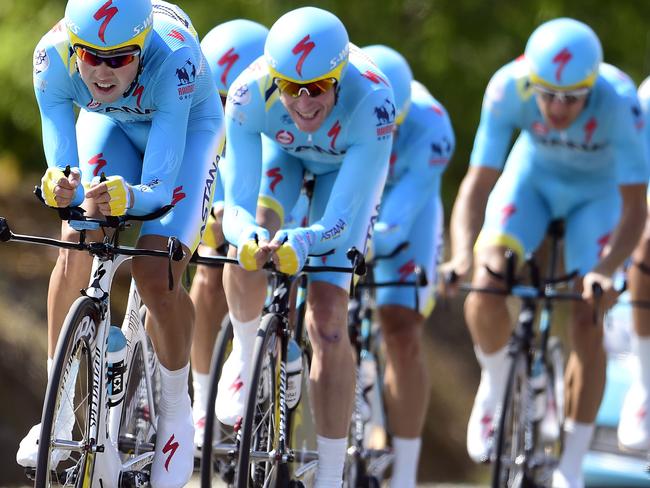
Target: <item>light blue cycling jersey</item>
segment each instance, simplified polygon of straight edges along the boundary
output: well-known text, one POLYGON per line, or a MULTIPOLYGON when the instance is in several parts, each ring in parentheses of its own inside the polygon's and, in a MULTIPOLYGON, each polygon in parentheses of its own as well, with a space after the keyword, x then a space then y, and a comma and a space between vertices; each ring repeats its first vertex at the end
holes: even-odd
POLYGON ((510 246, 521 255, 535 250, 543 238, 550 219, 566 219, 565 258, 567 269, 585 274, 597 263, 620 217, 621 205, 619 185, 646 184, 648 177, 647 156, 643 128, 644 123, 634 85, 628 77, 613 66, 603 64, 583 110, 568 129, 560 131, 551 129, 544 122, 528 77, 528 65, 521 58, 501 68, 491 80, 484 99, 481 119, 470 164, 504 170, 491 193, 486 210, 485 222, 477 243, 478 247, 493 244, 510 246), (521 131, 504 166, 504 161, 513 132, 516 128, 521 131))
POLYGON ((601 70, 584 109, 570 127, 562 131, 553 130, 546 125, 537 106, 533 89, 528 76, 528 67, 522 57, 506 65, 495 74, 488 85, 482 106, 481 121, 476 136, 470 162, 473 166, 487 166, 502 170, 514 130, 522 130, 516 143, 524 145, 523 150, 533 152, 536 163, 554 172, 566 175, 577 183, 584 179, 616 178, 619 184, 632 184, 646 181, 647 171, 645 145, 640 134, 643 122, 637 97, 620 76, 620 71, 608 65, 601 70))
POLYGON ((337 102, 319 129, 313 133, 305 133, 298 130, 280 100, 278 90, 270 76, 264 59, 260 58, 241 74, 230 87, 226 109, 226 160, 223 170, 225 196, 224 233, 229 242, 238 243, 245 230, 255 225, 255 214, 262 177, 260 204, 273 209, 284 221, 284 213, 292 209, 298 197, 304 171, 308 170, 317 177, 309 229, 316 235, 310 253, 320 254, 342 246, 352 238, 367 237, 370 218, 379 200, 387 173, 395 115, 392 90, 376 67, 356 47, 351 46, 349 64, 337 90, 337 102), (321 192, 320 182, 329 188, 321 192))
MULTIPOLYGON (((378 261, 375 276, 378 282, 413 281, 415 265, 421 266, 427 276, 428 286, 418 289, 420 310, 425 316, 432 310, 437 258, 442 244, 443 211, 439 200, 441 177, 455 149, 455 138, 450 119, 444 107, 418 81, 413 81, 411 87, 412 96, 409 110, 403 123, 398 127, 394 139, 387 184, 383 194, 378 221, 387 229, 374 235, 374 248, 377 256, 387 255, 403 242, 408 242, 409 246, 393 258, 378 261)), ((407 287, 387 287, 377 289, 377 301, 379 305, 395 304, 415 308, 415 291, 407 287)))
MULTIPOLYGON (((117 102, 106 104, 93 100, 76 67, 77 57, 70 47, 63 20, 41 39, 34 53, 34 83, 36 96, 41 114, 44 148, 48 165, 62 168, 67 165, 79 166, 73 104, 87 112, 105 115, 126 132, 133 130, 138 133, 131 140, 140 151, 144 153, 139 182, 133 182, 134 197, 133 208, 128 211, 134 214, 147 213, 171 202, 174 197, 175 183, 185 155, 187 131, 205 131, 216 134, 221 132, 223 113, 209 69, 200 49, 196 32, 186 14, 175 5, 156 0, 153 4, 153 28, 141 57, 141 71, 127 92, 117 102)), ((102 171, 99 157, 94 166, 95 176, 102 171)), ((89 181, 93 176, 82 173, 83 181, 89 181)))

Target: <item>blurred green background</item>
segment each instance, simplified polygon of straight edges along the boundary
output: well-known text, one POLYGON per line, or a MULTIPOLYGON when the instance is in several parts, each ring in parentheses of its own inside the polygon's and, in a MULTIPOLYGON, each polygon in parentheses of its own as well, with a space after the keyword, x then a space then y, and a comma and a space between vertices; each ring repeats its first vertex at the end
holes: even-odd
MULTIPOLYGON (((591 0, 323 0, 311 3, 282 0, 183 0, 178 4, 190 15, 200 36, 222 21, 243 17, 268 25, 287 10, 305 5, 320 6, 337 14, 347 26, 352 41, 358 45, 382 43, 396 48, 409 60, 414 73, 448 109, 456 132, 457 150, 443 180, 443 197, 448 215, 460 181, 465 172, 479 116, 482 96, 490 76, 501 66, 522 53, 528 36, 539 23, 558 16, 571 16, 590 24, 602 40, 606 60, 624 70, 639 84, 650 71, 650 2, 646 0, 620 0, 616 2, 595 2, 591 0)), ((32 90, 32 53, 37 41, 63 16, 65 0, 0 0, 0 191, 0 215, 8 217, 15 232, 57 235, 58 221, 34 203, 29 191, 45 169, 37 107, 32 90)), ((45 386, 45 300, 49 274, 57 252, 13 244, 0 247, 0 448, 0 487, 22 480, 13 458, 19 439, 38 418, 45 386)), ((479 375, 461 315, 462 299, 441 303, 430 320, 427 335, 433 391, 421 463, 421 478, 429 480, 469 480, 484 477, 485 470, 473 468, 464 451, 465 424, 479 375)))

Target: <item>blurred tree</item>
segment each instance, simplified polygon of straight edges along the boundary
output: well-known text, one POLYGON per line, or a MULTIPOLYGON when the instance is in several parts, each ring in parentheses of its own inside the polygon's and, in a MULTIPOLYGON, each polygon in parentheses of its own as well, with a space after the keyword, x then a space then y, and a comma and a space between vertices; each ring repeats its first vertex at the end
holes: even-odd
MULTIPOLYGON (((458 184, 465 172, 480 112, 481 99, 489 78, 498 68, 523 52, 527 38, 534 28, 542 22, 557 16, 575 17, 591 25, 601 38, 606 60, 627 72, 638 84, 650 71, 650 27, 646 24, 650 14, 650 2, 630 0, 597 4, 590 0, 530 0, 526 2, 515 0, 486 1, 478 0, 337 0, 321 0, 312 4, 330 10, 339 16, 348 28, 352 41, 359 45, 378 43, 390 45, 403 53, 410 62, 416 78, 423 82, 450 112, 457 136, 457 153, 444 179, 444 201, 449 213, 458 184)), ((44 165, 37 108, 31 86, 31 61, 33 48, 41 37, 64 14, 65 0, 1 0, 0 5, 0 96, 0 168, 9 161, 21 161, 22 171, 41 171, 44 165)), ((178 3, 191 17, 201 36, 219 23, 238 17, 249 18, 269 26, 284 12, 308 3, 292 0, 225 0, 215 2, 184 0, 178 3)))

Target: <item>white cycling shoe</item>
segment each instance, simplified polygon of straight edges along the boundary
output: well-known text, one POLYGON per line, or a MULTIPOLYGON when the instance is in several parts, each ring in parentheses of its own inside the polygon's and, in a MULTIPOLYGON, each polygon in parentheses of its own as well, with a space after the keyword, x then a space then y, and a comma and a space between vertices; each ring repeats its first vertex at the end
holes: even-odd
MULTIPOLYGON (((33 426, 25 437, 20 443, 19 448, 16 454, 16 460, 18 464, 24 467, 36 467, 37 463, 41 423, 33 426)), ((51 454, 50 468, 55 469, 59 463, 68 459, 71 451, 67 450, 55 449, 51 454)), ((69 423, 69 426, 63 426, 57 432, 56 437, 65 440, 72 440, 72 429, 73 425, 69 423)))
POLYGON ((246 361, 247 357, 242 352, 241 348, 235 340, 232 352, 224 364, 218 386, 218 390, 215 405, 215 410, 218 420, 225 425, 234 426, 237 422, 239 418, 243 417, 249 388, 251 372, 251 363, 246 361))
POLYGON ((635 381, 631 386, 626 395, 621 410, 617 434, 619 443, 623 449, 645 451, 650 450, 650 434, 649 436, 650 424, 649 412, 650 406, 650 399, 647 391, 639 381, 635 381))
POLYGON ((485 374, 482 374, 480 384, 474 402, 467 428, 467 450, 470 458, 477 463, 484 463, 489 462, 490 452, 494 434, 495 416, 499 406, 499 399, 496 395, 492 395, 485 374))
POLYGON ((156 488, 180 488, 186 486, 192 475, 194 464, 194 428, 190 401, 188 396, 183 401, 187 403, 173 416, 168 417, 161 412, 158 420, 155 453, 151 470, 151 487, 156 488))
POLYGON ((584 481, 581 475, 574 479, 571 479, 566 476, 558 469, 553 472, 552 483, 551 488, 584 488, 584 481))

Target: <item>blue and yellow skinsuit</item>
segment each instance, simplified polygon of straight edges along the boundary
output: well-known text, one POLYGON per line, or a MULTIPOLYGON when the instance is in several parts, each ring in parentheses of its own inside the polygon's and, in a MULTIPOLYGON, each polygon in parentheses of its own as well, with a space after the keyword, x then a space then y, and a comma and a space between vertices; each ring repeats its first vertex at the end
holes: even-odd
POLYGON ((538 107, 528 75, 530 69, 522 56, 498 70, 488 85, 483 103, 481 118, 470 161, 470 165, 488 167, 503 171, 488 200, 484 225, 476 245, 508 245, 521 255, 535 250, 544 236, 551 219, 564 218, 566 222, 565 249, 565 269, 584 275, 594 267, 620 217, 621 207, 619 185, 646 184, 648 176, 642 114, 633 84, 616 68, 602 63, 597 79, 579 116, 566 130, 554 130, 546 124, 538 107), (521 130, 511 151, 507 154, 515 130, 521 130))
MULTIPOLYGON (((429 284, 418 290, 420 311, 425 316, 432 310, 437 261, 442 245, 443 211, 440 196, 441 177, 455 149, 455 138, 450 119, 444 107, 417 80, 411 83, 411 102, 406 117, 395 133, 388 177, 381 204, 378 222, 386 229, 375 233, 373 245, 377 255, 387 255, 403 242, 408 242, 409 246, 393 258, 378 261, 374 275, 378 282, 413 281, 415 266, 422 266, 429 284)), ((409 308, 415 308, 415 291, 407 287, 377 288, 377 305, 399 305, 409 308)))
POLYGON ((114 103, 104 104, 94 100, 76 68, 77 58, 72 50, 62 21, 41 39, 34 52, 34 87, 41 115, 44 148, 48 166, 62 168, 67 165, 80 167, 84 184, 103 172, 107 175, 120 175, 133 186, 134 194, 133 208, 128 213, 139 214, 151 212, 164 205, 174 202, 175 208, 160 220, 145 222, 140 233, 179 237, 182 243, 193 251, 197 246, 211 206, 218 156, 223 140, 223 112, 209 69, 200 49, 196 33, 185 13, 174 5, 156 0, 153 4, 153 28, 140 59, 140 72, 127 92, 114 103), (76 128, 73 104, 81 108, 76 128))
MULTIPOLYGON (((225 198, 224 233, 229 242, 238 243, 245 229, 255 224, 255 214, 257 203, 276 212, 283 221, 298 199, 305 170, 316 176, 308 229, 313 237, 310 253, 319 254, 334 250, 332 254, 323 259, 328 265, 349 266, 345 253, 352 246, 364 249, 385 181, 388 169, 395 115, 392 90, 378 73, 376 68, 356 47, 351 46, 349 63, 337 89, 337 102, 317 132, 307 133, 298 130, 280 100, 278 90, 271 79, 265 60, 261 57, 237 78, 230 88, 226 110, 226 161, 223 167, 225 198)), ((319 273, 311 279, 330 282, 347 290, 350 277, 335 273, 319 273)))

